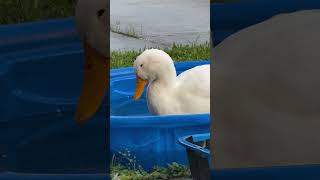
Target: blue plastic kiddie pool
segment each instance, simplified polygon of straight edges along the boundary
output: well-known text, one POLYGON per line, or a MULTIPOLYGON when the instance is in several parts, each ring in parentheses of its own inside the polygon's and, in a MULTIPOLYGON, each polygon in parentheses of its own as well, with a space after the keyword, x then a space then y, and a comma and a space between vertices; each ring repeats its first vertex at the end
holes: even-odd
MULTIPOLYGON (((177 142, 178 138, 189 134, 202 133, 209 131, 210 125, 210 114, 181 115, 165 116, 154 116, 149 113, 147 108, 145 92, 141 98, 136 102, 133 101, 133 97, 135 86, 135 75, 132 68, 127 68, 115 69, 111 71, 110 89, 111 141, 111 152, 116 154, 116 152, 129 150, 132 154, 136 156, 138 164, 142 165, 144 168, 149 169, 155 166, 165 166, 169 163, 175 162, 183 164, 188 164, 187 157, 184 149, 177 142)), ((178 74, 192 67, 210 63, 207 61, 196 61, 192 62, 186 62, 176 63, 175 66, 178 74)))

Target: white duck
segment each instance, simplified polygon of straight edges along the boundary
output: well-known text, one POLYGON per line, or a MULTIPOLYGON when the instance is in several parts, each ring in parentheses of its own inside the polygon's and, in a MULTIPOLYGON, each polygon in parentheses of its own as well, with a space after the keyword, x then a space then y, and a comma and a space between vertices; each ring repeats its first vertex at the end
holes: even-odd
POLYGON ((107 19, 107 6, 108 4, 106 0, 78 0, 75 12, 75 18, 77 30, 84 45, 85 62, 83 83, 81 95, 79 99, 77 110, 75 117, 77 123, 83 123, 93 116, 102 103, 107 89, 107 84, 109 81, 109 66, 110 62, 108 40, 109 31, 107 19))
POLYGON ((148 82, 147 95, 148 109, 152 114, 159 115, 197 114, 210 113, 210 65, 203 65, 195 67, 184 72, 177 76, 173 61, 169 55, 162 50, 154 49, 144 50, 144 52, 138 56, 134 62, 134 70, 136 74, 136 90, 134 96, 134 100, 138 100, 141 96, 145 86, 148 82))

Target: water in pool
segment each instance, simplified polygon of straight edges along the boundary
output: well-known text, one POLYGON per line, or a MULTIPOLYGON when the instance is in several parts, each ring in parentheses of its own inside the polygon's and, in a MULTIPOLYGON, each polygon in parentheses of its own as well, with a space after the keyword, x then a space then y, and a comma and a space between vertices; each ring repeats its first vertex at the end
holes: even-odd
POLYGON ((113 116, 142 116, 151 115, 148 110, 146 97, 145 96, 141 97, 138 101, 134 101, 132 97, 130 96, 123 96, 125 97, 120 97, 115 100, 111 101, 110 108, 111 106, 110 113, 113 116))
POLYGON ((0 122, 0 128, 5 131, 0 132, 0 139, 5 145, 4 147, 0 145, 0 156, 2 156, 1 162, 5 165, 9 164, 10 169, 16 172, 31 173, 74 173, 84 171, 84 169, 89 173, 104 173, 106 167, 105 163, 106 155, 105 147, 107 143, 107 138, 105 138, 105 121, 101 121, 105 116, 105 111, 99 111, 95 117, 85 126, 79 127, 74 123, 74 107, 58 112, 49 112, 41 114, 36 114, 6 121, 0 122), (85 158, 78 158, 84 155, 82 154, 86 154, 85 158))

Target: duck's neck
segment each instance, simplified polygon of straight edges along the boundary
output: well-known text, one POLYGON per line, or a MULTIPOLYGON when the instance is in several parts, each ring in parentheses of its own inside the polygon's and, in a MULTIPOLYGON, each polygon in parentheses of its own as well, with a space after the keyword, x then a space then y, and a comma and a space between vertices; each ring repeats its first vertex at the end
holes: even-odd
POLYGON ((177 78, 176 72, 174 68, 169 68, 171 69, 167 70, 166 71, 161 73, 151 84, 152 85, 156 85, 154 86, 165 88, 169 88, 173 87, 176 82, 176 78, 177 78))
POLYGON ((163 97, 161 96, 174 91, 171 91, 174 89, 176 81, 177 78, 175 69, 167 71, 165 73, 161 73, 161 76, 158 77, 151 82, 150 83, 148 87, 148 91, 147 94, 148 98, 149 98, 155 99, 163 97))

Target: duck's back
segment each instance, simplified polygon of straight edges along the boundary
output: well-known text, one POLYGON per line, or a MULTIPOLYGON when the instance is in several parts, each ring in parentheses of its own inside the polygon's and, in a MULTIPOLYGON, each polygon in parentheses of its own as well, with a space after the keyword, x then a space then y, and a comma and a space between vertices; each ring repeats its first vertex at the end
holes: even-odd
POLYGON ((210 65, 200 65, 202 66, 197 66, 182 73, 177 77, 177 92, 176 96, 181 105, 181 111, 189 113, 210 113, 210 65))

